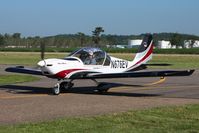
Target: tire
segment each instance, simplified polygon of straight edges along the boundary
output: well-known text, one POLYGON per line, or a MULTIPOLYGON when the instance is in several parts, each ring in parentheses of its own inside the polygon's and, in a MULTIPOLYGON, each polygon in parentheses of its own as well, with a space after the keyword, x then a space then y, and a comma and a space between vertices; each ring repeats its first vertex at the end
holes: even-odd
POLYGON ((60 88, 67 91, 68 90, 70 90, 73 86, 74 84, 70 82, 63 82, 61 83, 60 84, 60 88))
POLYGON ((98 91, 97 89, 98 93, 104 93, 108 92, 108 89, 98 89, 98 91))
POLYGON ((108 84, 104 83, 100 83, 97 87, 98 89, 96 90, 100 93, 104 93, 108 91, 110 89, 108 84))
POLYGON ((57 83, 52 90, 54 95, 59 95, 60 93, 60 85, 61 84, 57 83))

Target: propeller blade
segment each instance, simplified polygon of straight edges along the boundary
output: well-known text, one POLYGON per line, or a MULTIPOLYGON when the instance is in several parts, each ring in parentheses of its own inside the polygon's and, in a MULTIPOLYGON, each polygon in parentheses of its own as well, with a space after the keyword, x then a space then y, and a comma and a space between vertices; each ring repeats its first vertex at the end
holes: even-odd
POLYGON ((41 54, 41 60, 44 60, 45 52, 45 44, 43 43, 42 42, 40 46, 41 54))

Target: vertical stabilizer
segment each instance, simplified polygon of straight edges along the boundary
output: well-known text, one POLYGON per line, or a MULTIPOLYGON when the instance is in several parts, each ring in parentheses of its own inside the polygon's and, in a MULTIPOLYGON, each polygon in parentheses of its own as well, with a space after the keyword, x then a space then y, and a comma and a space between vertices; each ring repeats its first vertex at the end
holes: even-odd
POLYGON ((131 65, 128 69, 128 71, 134 69, 135 69, 141 65, 144 64, 151 59, 152 59, 153 46, 153 42, 152 35, 150 34, 146 34, 144 37, 142 42, 139 48, 138 52, 135 57, 133 61, 132 60, 131 65))

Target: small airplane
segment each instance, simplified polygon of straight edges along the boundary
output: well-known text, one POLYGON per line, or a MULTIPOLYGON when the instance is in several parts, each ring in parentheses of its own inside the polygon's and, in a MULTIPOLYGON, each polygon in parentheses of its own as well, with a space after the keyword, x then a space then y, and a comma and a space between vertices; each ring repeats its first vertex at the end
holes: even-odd
MULTIPOLYGON (((192 74, 195 70, 152 70, 154 71, 145 70, 149 64, 145 64, 152 58, 153 46, 153 40, 151 34, 146 34, 143 39, 138 51, 132 61, 129 61, 110 56, 104 51, 98 48, 86 47, 75 51, 66 57, 61 59, 52 58, 50 59, 43 59, 37 63, 39 69, 24 68, 23 66, 13 67, 6 68, 5 71, 10 72, 21 73, 46 76, 52 78, 58 79, 59 82, 54 86, 52 90, 53 94, 58 95, 62 89, 66 90, 72 88, 74 84, 71 82, 77 79, 90 79, 97 83, 97 91, 102 92, 106 92, 109 88, 104 87, 106 84, 96 82, 96 79, 109 78, 121 78, 154 77, 177 76, 188 76, 192 74)), ((44 52, 42 52, 41 57, 44 58, 44 52)))

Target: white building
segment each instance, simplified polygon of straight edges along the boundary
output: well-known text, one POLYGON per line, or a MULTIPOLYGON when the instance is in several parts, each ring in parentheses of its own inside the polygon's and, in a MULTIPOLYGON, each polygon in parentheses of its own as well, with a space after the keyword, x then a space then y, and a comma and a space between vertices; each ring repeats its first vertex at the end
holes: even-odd
POLYGON ((129 40, 128 43, 128 48, 136 47, 140 45, 141 45, 142 41, 143 40, 137 39, 135 40, 129 40))
POLYGON ((193 46, 194 47, 199 47, 199 40, 196 40, 193 46))
POLYGON ((116 48, 119 48, 124 49, 125 47, 125 45, 115 45, 116 48))
POLYGON ((161 40, 163 41, 158 41, 158 48, 163 49, 177 48, 175 47, 177 46, 172 46, 170 42, 171 41, 167 41, 161 40))
POLYGON ((121 48, 122 49, 127 48, 127 45, 106 45, 107 48, 121 48))
MULTIPOLYGON (((191 48, 191 40, 185 40, 184 43, 184 47, 187 48, 191 48)), ((199 47, 199 41, 197 40, 196 40, 193 45, 193 48, 199 47)))

